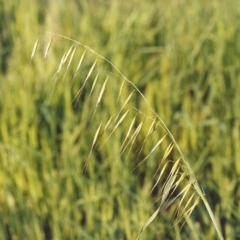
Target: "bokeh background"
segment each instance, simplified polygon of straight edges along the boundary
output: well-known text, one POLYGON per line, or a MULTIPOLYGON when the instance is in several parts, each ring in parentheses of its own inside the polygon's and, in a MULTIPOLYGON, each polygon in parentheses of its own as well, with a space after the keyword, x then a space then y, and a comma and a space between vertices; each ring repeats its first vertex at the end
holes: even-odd
MULTIPOLYGON (((240 3, 236 0, 209 1, 185 0, 153 1, 119 0, 58 0, 36 0, 6 1, 0 0, 0 239, 14 240, 21 239, 135 239, 144 223, 154 211, 154 203, 156 196, 149 194, 153 184, 152 177, 159 164, 158 155, 132 173, 136 165, 133 153, 120 158, 117 150, 123 141, 121 130, 126 130, 130 123, 118 128, 118 133, 103 150, 95 153, 85 173, 81 172, 90 150, 96 130, 86 132, 90 119, 91 100, 88 96, 92 86, 87 86, 78 101, 72 102, 97 56, 88 51, 81 66, 81 72, 72 82, 79 59, 84 52, 84 48, 79 47, 69 68, 55 78, 54 75, 57 71, 63 55, 74 43, 48 32, 60 34, 85 44, 112 62, 129 79, 138 87, 154 109, 162 118, 176 139, 204 191, 223 232, 225 239, 240 239, 240 40, 240 3), (52 43, 46 58, 43 53, 52 37, 52 43), (33 47, 38 38, 38 46, 30 63, 33 47)), ((141 235, 141 239, 217 239, 213 225, 203 204, 199 203, 179 234, 179 226, 173 223, 171 210, 162 211, 141 235)), ((104 98, 104 103, 96 113, 94 121, 98 127, 101 121, 107 120, 116 107, 114 102, 120 86, 120 75, 108 64, 100 59, 95 70, 102 76, 103 81, 109 75, 112 80, 107 84, 110 88, 104 98)), ((135 96, 129 104, 148 113, 148 106, 143 107, 139 96, 135 96)), ((123 102, 132 91, 129 86, 120 93, 123 102)), ((154 147, 150 144, 145 146, 142 158, 154 147)))

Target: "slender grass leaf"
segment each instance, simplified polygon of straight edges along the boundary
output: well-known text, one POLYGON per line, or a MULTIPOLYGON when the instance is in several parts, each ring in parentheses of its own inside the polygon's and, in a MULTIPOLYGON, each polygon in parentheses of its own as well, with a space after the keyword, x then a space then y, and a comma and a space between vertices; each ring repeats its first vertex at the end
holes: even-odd
POLYGON ((53 38, 54 37, 52 37, 49 42, 47 46, 44 54, 44 56, 45 60, 47 56, 50 49, 51 43, 52 45, 53 38))
POLYGON ((37 39, 35 43, 31 54, 30 60, 29 64, 31 62, 34 56, 37 49, 39 43, 39 39, 37 39))

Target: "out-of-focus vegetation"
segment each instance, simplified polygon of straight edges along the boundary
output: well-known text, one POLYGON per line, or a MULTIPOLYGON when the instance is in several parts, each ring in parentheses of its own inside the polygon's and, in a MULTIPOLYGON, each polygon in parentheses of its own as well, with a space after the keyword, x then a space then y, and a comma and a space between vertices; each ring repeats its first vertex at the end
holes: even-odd
MULTIPOLYGON (((223 1, 172 0, 168 1, 109 1, 96 0, 84 1, 70 0, 66 1, 38 0, 2 1, 0 3, 0 226, 0 239, 136 239, 143 224, 155 210, 154 202, 159 198, 157 189, 150 194, 155 179, 154 174, 168 145, 164 141, 159 151, 133 172, 134 167, 147 156, 163 132, 159 129, 145 145, 140 156, 136 155, 150 124, 142 128, 129 151, 119 155, 127 131, 132 122, 126 119, 104 146, 97 149, 92 148, 98 127, 113 115, 113 120, 133 89, 124 85, 120 92, 122 80, 118 73, 108 64, 87 50, 79 70, 75 76, 78 61, 84 53, 84 48, 78 46, 72 62, 55 76, 63 55, 74 43, 46 32, 54 32, 79 41, 111 61, 129 79, 137 86, 153 108, 162 118, 176 139, 203 189, 226 239, 240 239, 240 66, 239 61, 240 47, 239 2, 235 0, 223 1), (96 59, 100 82, 91 94, 91 85, 87 85, 79 98, 74 99, 96 59), (95 106, 100 92, 108 75, 109 77, 101 105, 95 106), (39 43, 33 58, 29 64, 34 43, 39 37, 39 43), (44 52, 52 36, 53 40, 45 59, 44 52), (83 174, 83 168, 88 158, 88 166, 83 174)), ((199 203, 181 231, 173 221, 174 209, 164 209, 142 234, 140 239, 218 239, 214 227, 203 204, 199 203)), ((132 120, 137 113, 137 119, 133 126, 133 131, 146 119, 134 107, 148 114, 152 113, 134 91, 133 96, 126 106, 132 107, 128 114, 132 120)), ((176 160, 177 154, 173 151, 169 160, 176 160)))

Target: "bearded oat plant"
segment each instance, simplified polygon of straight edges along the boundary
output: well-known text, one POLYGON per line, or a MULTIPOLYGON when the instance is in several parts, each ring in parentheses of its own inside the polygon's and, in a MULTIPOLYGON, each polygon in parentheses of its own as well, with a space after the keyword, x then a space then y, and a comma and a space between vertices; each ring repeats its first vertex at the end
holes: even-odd
MULTIPOLYGON (((72 97, 72 106, 81 119, 84 123, 79 134, 81 139, 87 138, 91 138, 91 145, 87 146, 82 154, 84 158, 83 174, 87 174, 88 171, 93 171, 90 166, 92 161, 100 161, 103 165, 105 160, 108 161, 108 152, 113 151, 115 158, 111 160, 113 165, 119 161, 133 161, 134 165, 133 172, 140 170, 144 171, 145 164, 151 165, 153 161, 158 163, 158 167, 154 171, 152 179, 148 179, 151 185, 150 195, 156 198, 155 204, 157 208, 145 222, 139 232, 137 239, 139 239, 142 233, 162 211, 167 211, 172 214, 173 226, 178 225, 180 230, 192 213, 199 202, 203 202, 215 228, 219 239, 224 240, 219 226, 215 218, 206 196, 188 162, 181 150, 173 135, 157 112, 151 106, 145 97, 143 92, 132 82, 110 61, 96 52, 88 46, 65 36, 53 33, 49 33, 52 37, 42 50, 46 64, 51 47, 55 39, 67 41, 72 45, 64 52, 56 70, 49 84, 51 91, 50 97, 53 102, 55 92, 67 90, 71 94, 65 93, 66 97, 72 97), (104 64, 105 68, 98 67, 99 61, 104 64), (120 140, 121 144, 115 144, 114 138, 120 140)), ((38 39, 34 45, 29 65, 34 63, 35 57, 41 43, 38 39)))

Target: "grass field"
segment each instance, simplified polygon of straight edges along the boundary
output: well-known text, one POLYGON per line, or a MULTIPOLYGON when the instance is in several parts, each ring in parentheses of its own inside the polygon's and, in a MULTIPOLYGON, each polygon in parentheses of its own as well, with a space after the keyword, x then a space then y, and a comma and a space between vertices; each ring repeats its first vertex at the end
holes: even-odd
POLYGON ((88 240, 115 239, 137 239, 142 227, 146 226, 139 239, 170 239, 209 240, 220 239, 202 199, 207 199, 225 240, 240 239, 240 63, 240 27, 239 23, 240 7, 238 0, 208 1, 187 0, 173 1, 126 1, 98 0, 82 1, 72 0, 66 1, 38 0, 0 1, 0 239, 13 240, 24 239, 49 240, 84 239, 88 240))

